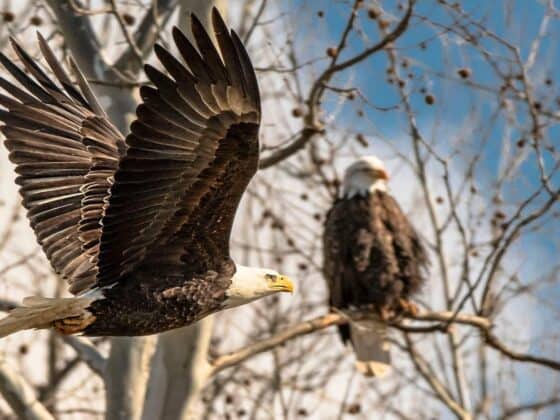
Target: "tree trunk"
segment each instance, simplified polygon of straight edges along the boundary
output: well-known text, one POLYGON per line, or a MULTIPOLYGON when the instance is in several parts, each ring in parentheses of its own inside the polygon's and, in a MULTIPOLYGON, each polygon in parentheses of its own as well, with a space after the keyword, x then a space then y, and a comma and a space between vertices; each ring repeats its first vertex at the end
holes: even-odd
POLYGON ((42 404, 37 400, 34 389, 26 382, 18 372, 13 371, 4 359, 0 359, 0 390, 1 394, 17 416, 18 418, 26 420, 54 420, 54 418, 42 404))
POLYGON ((187 419, 198 418, 193 412, 193 402, 196 402, 199 391, 203 388, 207 381, 211 372, 211 367, 207 360, 207 356, 213 325, 213 317, 207 317, 196 324, 183 329, 162 334, 159 339, 157 349, 152 362, 151 371, 146 400, 142 416, 142 420, 159 419, 187 419))

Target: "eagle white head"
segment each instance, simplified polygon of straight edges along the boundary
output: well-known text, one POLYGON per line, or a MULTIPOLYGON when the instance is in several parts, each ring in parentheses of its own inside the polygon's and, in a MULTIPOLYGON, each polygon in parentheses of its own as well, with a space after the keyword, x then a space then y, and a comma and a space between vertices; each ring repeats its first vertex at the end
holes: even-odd
POLYGON ((375 156, 371 155, 362 157, 352 164, 346 169, 343 182, 342 195, 346 198, 351 198, 358 195, 364 196, 374 191, 387 191, 387 182, 389 176, 383 162, 375 156))
POLYGON ((232 308, 275 293, 282 292, 288 292, 293 293, 294 289, 294 285, 292 281, 289 277, 280 274, 275 270, 263 268, 249 267, 236 264, 236 271, 232 279, 232 283, 226 292, 227 300, 225 304, 227 308, 232 308))

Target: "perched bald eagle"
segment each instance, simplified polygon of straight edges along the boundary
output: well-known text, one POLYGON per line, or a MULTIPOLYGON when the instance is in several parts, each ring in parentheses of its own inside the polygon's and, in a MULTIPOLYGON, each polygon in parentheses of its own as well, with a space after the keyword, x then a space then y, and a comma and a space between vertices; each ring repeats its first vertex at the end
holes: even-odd
POLYGON ((56 272, 70 283, 70 290, 76 297, 63 299, 29 298, 0 322, 0 337, 24 329, 53 327, 63 333, 81 333, 94 336, 129 336, 151 334, 185 326, 222 309, 239 305, 276 292, 292 291, 293 286, 289 279, 273 270, 236 265, 229 256, 230 232, 240 198, 258 166, 258 135, 261 112, 257 80, 248 55, 235 32, 228 30, 216 9, 211 16, 219 52, 200 22, 193 15, 192 26, 196 47, 177 29, 172 30, 174 41, 186 66, 163 47, 156 45, 155 54, 169 75, 149 65, 144 68, 153 85, 140 88, 141 101, 126 139, 112 124, 76 65, 70 65, 79 86, 75 86, 40 34, 39 45, 52 77, 13 40, 12 45, 26 71, 19 68, 3 54, 0 61, 20 86, 0 77, 0 86, 8 95, 0 94, 0 127, 18 175, 17 179, 30 222, 42 247, 56 272))
POLYGON ((420 239, 397 203, 387 190, 388 175, 381 160, 373 156, 360 158, 345 171, 341 197, 336 200, 329 211, 325 222, 323 239, 324 253, 324 274, 328 284, 330 305, 340 310, 355 309, 371 314, 365 319, 351 322, 338 328, 343 342, 351 341, 357 358, 356 367, 366 376, 383 376, 390 371, 390 354, 387 339, 387 328, 384 320, 410 309, 409 298, 420 289, 424 282, 428 259, 420 239))

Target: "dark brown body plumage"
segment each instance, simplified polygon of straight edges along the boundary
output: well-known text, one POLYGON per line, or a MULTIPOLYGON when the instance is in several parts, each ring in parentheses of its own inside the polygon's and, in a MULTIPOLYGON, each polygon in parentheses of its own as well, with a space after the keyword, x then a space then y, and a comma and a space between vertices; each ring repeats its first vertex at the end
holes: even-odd
MULTIPOLYGON (((341 309, 346 309, 351 307, 372 309, 379 313, 398 313, 401 308, 401 299, 407 300, 422 287, 428 260, 420 239, 394 199, 386 192, 376 191, 368 195, 337 199, 327 215, 323 239, 324 245, 324 273, 328 283, 330 306, 341 309)), ((340 329, 342 338, 346 341, 349 336, 348 327, 343 325, 340 329)))
POLYGON ((39 35, 39 46, 49 68, 47 73, 13 40, 13 47, 27 73, 1 53, 0 62, 18 83, 0 77, 0 86, 8 95, 0 94, 0 127, 18 174, 17 180, 31 224, 55 271, 70 283, 70 291, 78 295, 101 289, 106 298, 93 302, 88 311, 96 318, 84 332, 89 335, 138 335, 155 333, 187 325, 221 308, 235 268, 229 254, 229 239, 235 213, 242 194, 257 169, 260 102, 256 77, 249 58, 237 35, 228 29, 215 9, 212 16, 219 52, 200 22, 193 16, 192 26, 196 47, 177 28, 172 32, 175 43, 186 66, 161 46, 156 45, 155 52, 166 72, 147 65, 144 70, 153 85, 140 88, 142 100, 126 138, 112 125, 77 66, 71 68, 80 86, 75 86, 43 38, 39 35))
POLYGON ((234 267, 232 263, 230 270, 226 267, 218 271, 208 271, 202 274, 193 274, 187 278, 183 276, 164 278, 156 272, 146 272, 135 274, 135 278, 122 278, 116 287, 104 291, 106 299, 94 301, 88 310, 96 317, 96 321, 83 330, 86 335, 97 336, 106 336, 123 335, 134 336, 152 334, 188 325, 222 308, 226 298, 225 291, 229 285, 234 267))

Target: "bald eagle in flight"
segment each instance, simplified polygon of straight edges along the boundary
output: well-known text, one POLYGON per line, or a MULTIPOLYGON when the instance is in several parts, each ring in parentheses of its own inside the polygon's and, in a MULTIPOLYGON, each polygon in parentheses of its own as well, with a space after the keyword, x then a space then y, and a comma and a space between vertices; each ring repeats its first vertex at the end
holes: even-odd
POLYGON ((7 94, 0 94, 0 127, 18 175, 17 181, 32 228, 55 271, 70 283, 70 290, 76 297, 60 299, 30 297, 0 322, 0 337, 24 329, 53 327, 64 334, 79 333, 94 336, 130 336, 152 334, 188 325, 212 313, 278 292, 293 291, 292 281, 273 270, 236 265, 230 257, 229 242, 234 215, 246 186, 257 170, 259 149, 258 138, 261 110, 257 80, 247 53, 235 32, 228 30, 215 8, 211 17, 219 51, 198 19, 193 16, 191 24, 196 47, 177 29, 172 30, 174 42, 186 66, 162 46, 155 45, 155 54, 169 75, 147 64, 144 69, 153 85, 140 88, 141 101, 126 139, 112 124, 77 66, 70 63, 77 86, 59 63, 43 38, 39 34, 39 47, 52 75, 37 63, 12 39, 12 45, 24 68, 20 68, 4 55, 0 55, 0 62, 20 86, 0 77, 0 86, 7 94))
POLYGON ((341 197, 336 200, 329 211, 325 221, 323 241, 324 253, 324 274, 328 285, 330 306, 341 310, 356 309, 368 314, 365 319, 357 320, 338 327, 343 343, 350 341, 357 358, 356 366, 365 376, 383 376, 390 371, 390 357, 385 320, 411 309, 408 299, 424 285, 428 259, 419 237, 393 197, 387 191, 388 174, 381 160, 373 156, 363 157, 347 168, 344 177, 341 197))

